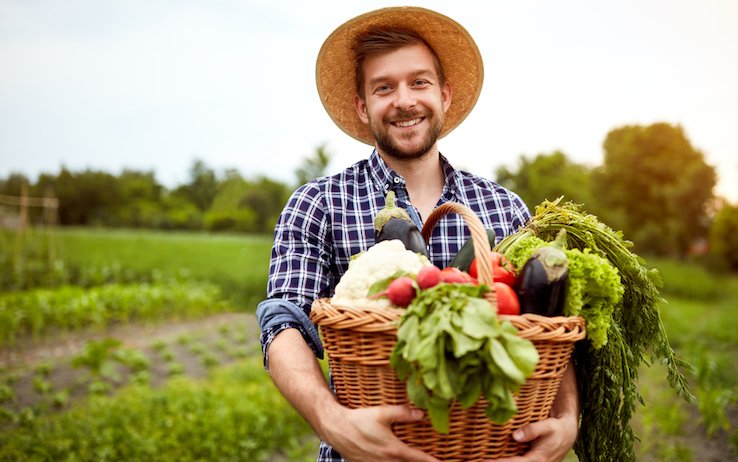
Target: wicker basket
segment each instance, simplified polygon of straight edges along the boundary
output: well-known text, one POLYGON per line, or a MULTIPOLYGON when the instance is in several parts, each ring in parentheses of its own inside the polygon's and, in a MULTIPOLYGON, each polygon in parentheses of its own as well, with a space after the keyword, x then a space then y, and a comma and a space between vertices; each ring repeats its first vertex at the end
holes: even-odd
MULTIPOLYGON (((487 403, 483 398, 471 408, 463 409, 456 402, 451 409, 449 434, 440 434, 434 430, 428 418, 418 422, 393 424, 393 431, 403 441, 445 461, 470 461, 519 455, 528 450, 527 444, 515 442, 510 435, 514 430, 528 423, 542 420, 548 416, 575 342, 585 337, 584 320, 580 317, 549 317, 528 314, 520 316, 500 316, 511 322, 518 330, 520 336, 533 342, 539 352, 539 361, 533 374, 515 395, 518 413, 503 425, 495 424, 483 413, 487 403)), ((330 299, 319 299, 312 304, 311 318, 320 328, 328 358, 337 399, 342 404, 351 408, 409 403, 404 382, 400 382, 389 362, 389 356, 395 345, 397 323, 404 309, 368 310, 332 305, 330 299)), ((482 223, 471 210, 458 203, 447 203, 435 209, 428 219, 422 231, 427 242, 434 226, 446 214, 454 212, 462 216, 471 233, 475 248, 480 281, 491 286, 492 278, 489 241, 482 223)), ((488 294, 488 301, 496 307, 496 297, 493 289, 488 294)))

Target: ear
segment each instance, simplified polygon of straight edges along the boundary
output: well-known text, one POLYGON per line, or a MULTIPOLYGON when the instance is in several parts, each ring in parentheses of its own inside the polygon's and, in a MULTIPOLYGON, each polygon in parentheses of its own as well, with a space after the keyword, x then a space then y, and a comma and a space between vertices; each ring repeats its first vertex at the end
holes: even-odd
POLYGON ((449 109, 452 99, 452 88, 449 82, 446 81, 441 90, 442 101, 442 105, 444 113, 449 109))
POLYGON ((357 114, 359 118, 363 123, 367 124, 369 123, 369 119, 367 110, 366 103, 363 99, 358 96, 360 95, 354 95, 354 103, 357 114))

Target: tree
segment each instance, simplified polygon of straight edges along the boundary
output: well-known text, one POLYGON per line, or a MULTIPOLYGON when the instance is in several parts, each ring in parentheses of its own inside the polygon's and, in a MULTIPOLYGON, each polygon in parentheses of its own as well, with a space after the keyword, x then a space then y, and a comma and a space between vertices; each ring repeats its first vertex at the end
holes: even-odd
POLYGON ((320 145, 316 150, 314 157, 305 157, 300 167, 295 172, 297 178, 298 184, 302 185, 325 174, 327 167, 330 162, 330 155, 327 151, 325 145, 320 145))
POLYGON ((232 231, 268 233, 272 232, 278 216, 286 200, 288 193, 288 187, 284 184, 261 176, 254 181, 246 180, 233 171, 219 184, 218 192, 205 216, 205 224, 207 229, 215 231, 232 231))
POLYGON ((641 249, 659 255, 684 256, 693 240, 706 237, 709 226, 705 208, 713 196, 713 189, 716 182, 716 174, 713 167, 706 164, 703 154, 692 146, 681 127, 663 123, 657 123, 649 126, 627 126, 611 130, 604 142, 604 164, 595 173, 593 184, 598 195, 610 209, 607 217, 618 227, 641 249))
POLYGON ((0 179, 0 194, 14 196, 20 196, 24 184, 29 185, 31 184, 27 176, 23 174, 19 173, 12 173, 4 180, 0 179))
POLYGON ((495 173, 498 183, 516 192, 531 209, 546 199, 553 200, 563 195, 565 200, 583 204, 585 209, 589 210, 593 202, 590 184, 591 171, 589 167, 570 161, 563 152, 556 151, 550 154, 539 154, 531 159, 521 154, 519 160, 519 167, 517 171, 513 171, 504 166, 497 169, 495 173))
POLYGON ((164 189, 157 181, 153 172, 143 172, 131 170, 125 170, 118 178, 122 202, 115 207, 116 220, 119 225, 138 227, 159 227, 166 220, 162 204, 162 194, 164 189))
POLYGON ((190 169, 190 182, 180 186, 174 191, 174 194, 185 197, 197 206, 198 209, 204 212, 209 209, 217 193, 218 185, 218 180, 213 170, 208 167, 202 160, 196 159, 190 169))
POLYGON ((714 219, 713 223, 710 230, 710 252, 723 264, 733 271, 738 271, 738 205, 725 204, 718 212, 714 219))
POLYGON ((121 204, 121 196, 120 185, 115 176, 101 171, 87 170, 82 172, 74 173, 63 167, 53 183, 53 189, 59 201, 59 211, 60 223, 64 225, 108 225, 113 222, 114 209, 121 204))

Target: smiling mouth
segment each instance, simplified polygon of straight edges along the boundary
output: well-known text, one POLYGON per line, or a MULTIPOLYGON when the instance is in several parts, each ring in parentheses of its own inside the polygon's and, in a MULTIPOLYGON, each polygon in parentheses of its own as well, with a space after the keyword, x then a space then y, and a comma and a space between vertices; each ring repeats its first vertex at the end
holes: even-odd
POLYGON ((414 119, 392 122, 392 125, 402 128, 410 127, 418 124, 423 121, 423 118, 414 118, 414 119))

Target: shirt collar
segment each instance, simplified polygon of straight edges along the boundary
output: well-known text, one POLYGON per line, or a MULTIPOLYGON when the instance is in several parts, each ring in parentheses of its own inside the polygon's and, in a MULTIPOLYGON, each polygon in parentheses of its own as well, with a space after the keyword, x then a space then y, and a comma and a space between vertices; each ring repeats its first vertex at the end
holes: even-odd
MULTIPOLYGON (((378 153, 376 149, 374 149, 369 159, 369 171, 376 189, 384 192, 399 187, 405 188, 405 182, 404 178, 389 167, 386 164, 378 153)), ((456 194, 460 189, 458 173, 443 155, 440 155, 441 166, 444 172, 445 182, 442 196, 444 200, 454 200, 456 194)))

